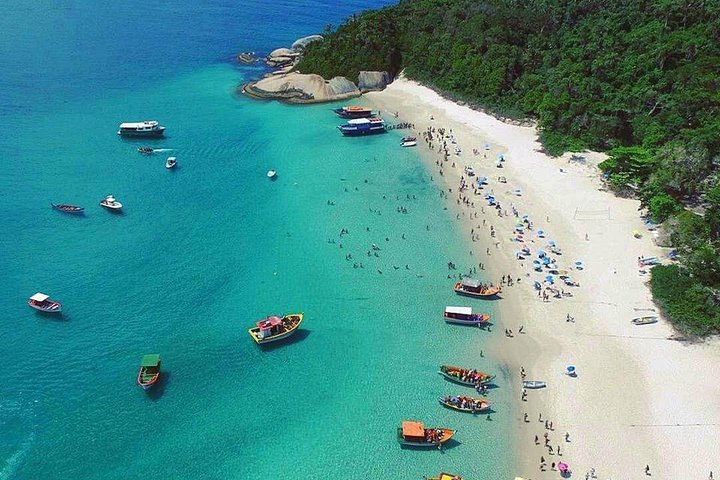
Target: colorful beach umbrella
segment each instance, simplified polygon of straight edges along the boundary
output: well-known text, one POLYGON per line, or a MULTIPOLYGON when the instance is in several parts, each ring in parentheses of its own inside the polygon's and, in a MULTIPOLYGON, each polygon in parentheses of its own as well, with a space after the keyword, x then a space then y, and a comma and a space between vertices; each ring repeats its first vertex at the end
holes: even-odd
POLYGON ((570 365, 566 367, 568 373, 572 373, 576 371, 576 367, 572 365, 570 365))
POLYGON ((564 472, 568 471, 569 467, 569 465, 563 462, 559 462, 557 465, 557 467, 559 471, 564 473, 564 472))

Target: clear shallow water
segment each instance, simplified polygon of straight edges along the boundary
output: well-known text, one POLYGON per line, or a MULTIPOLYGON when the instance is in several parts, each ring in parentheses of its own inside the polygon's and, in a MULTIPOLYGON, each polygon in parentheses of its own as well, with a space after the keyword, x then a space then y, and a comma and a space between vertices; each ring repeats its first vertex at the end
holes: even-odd
POLYGON ((445 263, 451 259, 460 266, 472 263, 434 187, 412 151, 398 148, 398 134, 362 139, 343 139, 334 128, 339 122, 325 105, 299 108, 251 101, 235 95, 235 86, 256 72, 235 67, 227 58, 241 50, 267 51, 377 2, 348 2, 330 9, 328 2, 244 3, 216 2, 98 6, 79 2, 11 5, 0 29, 9 33, 0 49, 11 68, 0 72, 7 85, 0 102, 3 135, 0 139, 0 190, 5 207, 0 232, 0 296, 5 304, 0 339, 0 479, 53 478, 144 478, 151 471, 165 478, 346 478, 418 478, 445 470, 464 474, 468 479, 507 476, 508 388, 494 390, 490 398, 497 411, 493 422, 441 409, 435 397, 463 390, 446 383, 435 373, 440 362, 475 365, 502 373, 488 360, 478 358, 484 335, 480 330, 448 327, 441 319, 443 305, 459 303, 450 290, 445 263), (405 417, 457 428, 460 444, 443 452, 402 450, 395 443, 395 426, 405 417), (304 310, 304 329, 291 342, 261 351, 245 330, 265 314, 304 310), (167 139, 152 142, 123 141, 114 134, 120 120, 158 118, 169 127, 167 139), (152 351, 163 356, 164 382, 148 396, 133 384, 139 357, 152 351), (25 306, 26 298, 39 289, 65 302, 63 321, 37 315, 25 306), (176 171, 165 171, 164 161, 169 152, 143 158, 134 150, 142 143, 172 150, 180 162, 176 171), (117 46, 117 38, 138 36, 164 49, 131 52, 117 46), (48 208, 50 200, 85 205, 85 217, 65 216, 48 208), (105 213, 96 203, 111 192, 125 204, 123 216, 105 213), (372 242, 381 245, 380 258, 365 255, 372 242), (276 183, 264 178, 270 167, 280 172, 276 183), (365 268, 354 269, 348 253, 365 268), (141 29, 151 18, 153 28, 141 29), (351 232, 339 238, 341 227, 351 232))

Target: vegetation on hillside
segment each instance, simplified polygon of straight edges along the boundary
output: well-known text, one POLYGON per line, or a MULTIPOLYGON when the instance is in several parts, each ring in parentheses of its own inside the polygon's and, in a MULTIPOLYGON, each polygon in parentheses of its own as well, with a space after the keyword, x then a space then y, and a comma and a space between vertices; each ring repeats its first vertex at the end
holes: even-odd
POLYGON ((403 69, 408 76, 469 103, 507 116, 536 118, 544 146, 552 154, 588 147, 608 151, 609 159, 601 164, 611 186, 618 191, 636 193, 655 221, 667 221, 682 262, 679 266, 654 268, 652 286, 657 299, 678 325, 697 332, 720 331, 720 178, 720 2, 704 0, 621 0, 609 3, 596 0, 401 0, 398 5, 356 15, 335 29, 328 29, 326 41, 310 44, 298 69, 329 77, 340 75, 356 80, 359 70, 387 70, 393 75, 403 69), (688 206, 701 207, 689 213, 688 206))

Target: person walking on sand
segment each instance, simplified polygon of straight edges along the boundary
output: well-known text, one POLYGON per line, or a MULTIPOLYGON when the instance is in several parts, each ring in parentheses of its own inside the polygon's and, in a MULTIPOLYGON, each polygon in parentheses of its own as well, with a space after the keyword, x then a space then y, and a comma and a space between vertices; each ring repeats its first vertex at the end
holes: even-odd
POLYGON ((645 475, 647 476, 651 476, 650 469, 649 465, 646 465, 645 470, 645 475))
POLYGON ((537 435, 536 434, 534 439, 535 445, 539 445, 539 439, 537 435))
POLYGON ((567 444, 568 443, 570 442, 570 436, 569 432, 566 432, 565 436, 565 440, 567 444))

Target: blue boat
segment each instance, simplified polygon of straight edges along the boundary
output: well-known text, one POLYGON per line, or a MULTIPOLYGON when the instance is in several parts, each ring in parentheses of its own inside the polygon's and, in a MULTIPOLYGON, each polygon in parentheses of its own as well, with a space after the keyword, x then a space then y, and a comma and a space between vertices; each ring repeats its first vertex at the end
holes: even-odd
POLYGON ((344 136, 360 136, 384 133, 387 131, 385 123, 383 119, 378 117, 372 117, 370 118, 361 118, 350 120, 344 125, 338 126, 338 128, 344 136))

